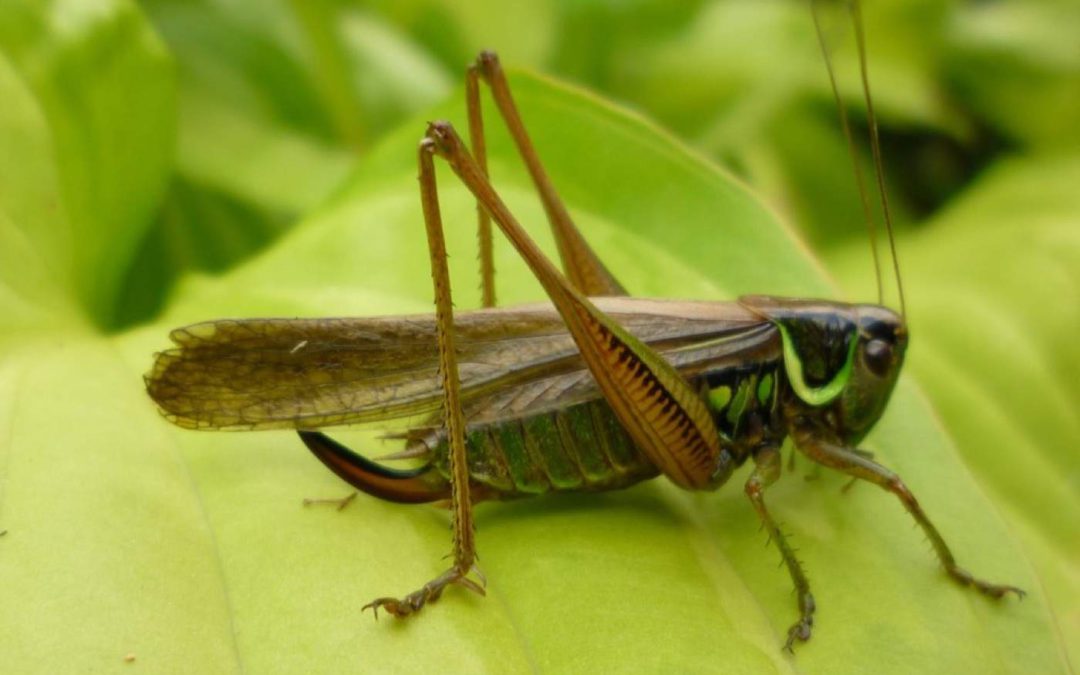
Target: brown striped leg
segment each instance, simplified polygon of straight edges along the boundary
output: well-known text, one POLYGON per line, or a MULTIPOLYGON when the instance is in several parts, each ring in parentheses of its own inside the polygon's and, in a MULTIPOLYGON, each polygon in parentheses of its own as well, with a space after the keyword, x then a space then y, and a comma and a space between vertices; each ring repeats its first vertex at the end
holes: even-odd
POLYGON ((733 469, 730 454, 723 451, 715 424, 702 397, 670 363, 600 310, 555 268, 510 212, 449 123, 440 121, 429 124, 426 138, 432 142, 433 152, 446 160, 459 178, 481 203, 536 277, 562 318, 599 388, 623 427, 658 469, 679 486, 690 489, 711 489, 725 481, 733 469))
MULTIPOLYGON (((474 158, 486 178, 487 170, 477 83, 477 77, 488 84, 497 107, 538 192, 556 241, 566 276, 578 291, 587 296, 621 296, 627 294, 622 286, 606 268, 578 230, 545 170, 529 137, 514 101, 506 78, 496 54, 490 51, 483 51, 468 72, 466 101, 469 108, 470 138, 474 158)), ((484 252, 485 219, 482 214, 480 225, 481 251, 484 252)), ((488 246, 490 250, 490 223, 487 224, 488 246)))
POLYGON ((794 584, 797 595, 797 603, 800 614, 799 620, 789 628, 785 645, 785 650, 792 651, 796 640, 805 641, 810 638, 813 624, 813 617, 816 607, 809 587, 809 583, 802 568, 785 536, 767 510, 764 500, 764 491, 779 478, 781 471, 781 458, 778 448, 767 447, 759 450, 754 454, 755 468, 745 484, 745 492, 756 510, 769 537, 777 546, 794 584))
MULTIPOLYGON (((475 65, 468 69, 466 77, 466 101, 468 114, 470 145, 473 155, 484 176, 488 176, 486 144, 483 128, 482 110, 479 98, 479 74, 475 65)), ((479 258, 481 273, 482 306, 487 307, 496 307, 496 297, 494 285, 494 275, 493 246, 490 216, 478 199, 477 205, 479 258)))
POLYGON ((484 587, 467 576, 474 570, 476 555, 464 432, 464 417, 460 399, 460 381, 455 348, 451 293, 446 252, 432 156, 436 150, 434 142, 429 137, 420 142, 418 156, 422 208, 426 226, 436 307, 437 338, 444 395, 444 413, 450 450, 449 467, 451 478, 450 506, 452 517, 453 543, 453 566, 418 590, 402 598, 387 597, 379 598, 365 606, 372 608, 377 618, 379 608, 397 617, 406 617, 419 611, 429 602, 437 600, 447 585, 459 584, 484 596, 484 587))
POLYGON ((931 522, 914 496, 899 476, 871 459, 868 453, 833 445, 816 439, 813 429, 797 429, 793 435, 796 447, 809 458, 827 467, 875 484, 896 495, 930 540, 941 563, 951 578, 963 585, 971 587, 988 596, 999 598, 1011 592, 1022 598, 1025 592, 1017 587, 992 583, 976 578, 966 570, 958 566, 950 549, 936 528, 931 522))

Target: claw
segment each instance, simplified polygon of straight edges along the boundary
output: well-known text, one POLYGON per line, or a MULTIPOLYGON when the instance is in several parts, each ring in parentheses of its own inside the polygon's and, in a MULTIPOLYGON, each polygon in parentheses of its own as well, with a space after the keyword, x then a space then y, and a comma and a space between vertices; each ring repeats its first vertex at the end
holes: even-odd
POLYGON ((808 593, 800 598, 800 605, 801 615, 799 621, 794 624, 789 628, 787 639, 785 643, 784 650, 792 654, 794 653, 794 645, 796 641, 804 642, 809 640, 812 634, 813 620, 813 615, 816 610, 816 604, 812 596, 808 593))
POLYGON ((486 596, 486 591, 484 587, 471 579, 464 576, 454 582, 476 593, 481 596, 486 596))
MULTIPOLYGON (((451 568, 435 579, 427 583, 420 589, 402 598, 384 597, 378 598, 365 605, 361 611, 371 608, 377 620, 380 608, 397 618, 405 618, 420 611, 426 604, 435 602, 440 598, 445 588, 451 584, 460 585, 482 596, 487 595, 484 587, 466 576, 469 572, 463 572, 456 568, 451 568)), ((475 572, 483 581, 483 576, 474 566, 468 571, 475 572)))
POLYGON ((399 600, 395 598, 383 597, 375 600, 365 605, 362 610, 372 609, 374 617, 378 621, 378 613, 380 608, 384 609, 387 613, 398 618, 404 618, 413 612, 407 600, 399 600))
POLYGON ((796 640, 804 642, 810 639, 811 633, 812 620, 803 619, 790 627, 788 631, 788 636, 784 648, 787 651, 792 654, 794 653, 794 645, 796 640))
POLYGON ((1015 594, 1017 598, 1022 600, 1026 596, 1026 591, 1017 587, 1007 585, 985 584, 985 582, 977 582, 976 587, 979 591, 996 599, 1000 599, 1009 593, 1015 594))
POLYGON ((963 568, 955 567, 948 570, 950 574, 955 580, 964 585, 971 586, 976 590, 992 598, 999 599, 1010 593, 1015 594, 1020 600, 1026 595, 1026 591, 1014 586, 1001 584, 993 584, 977 578, 963 568))

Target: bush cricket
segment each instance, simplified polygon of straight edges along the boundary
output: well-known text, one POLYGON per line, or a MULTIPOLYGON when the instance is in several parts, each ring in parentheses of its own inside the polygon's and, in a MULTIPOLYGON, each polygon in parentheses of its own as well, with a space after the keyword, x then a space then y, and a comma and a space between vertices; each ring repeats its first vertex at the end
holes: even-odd
MULTIPOLYGON (((786 438, 811 461, 877 485, 895 495, 930 540, 945 571, 958 582, 997 599, 1020 588, 983 581, 962 568, 901 478, 856 447, 882 414, 898 376, 908 341, 900 279, 884 187, 858 1, 851 8, 859 54, 873 155, 900 302, 900 313, 881 306, 881 278, 878 272, 879 304, 848 304, 823 300, 746 296, 734 302, 694 302, 630 298, 576 228, 533 147, 496 55, 485 51, 467 71, 468 146, 447 121, 430 122, 418 148, 420 189, 436 303, 436 315, 362 318, 219 320, 173 330, 175 347, 159 354, 146 380, 148 392, 169 421, 190 429, 296 429, 308 449, 342 479, 372 496, 403 503, 449 501, 453 531, 452 566, 405 597, 380 597, 364 607, 402 617, 414 615, 455 583, 483 595, 485 582, 477 569, 472 507, 477 502, 568 491, 602 491, 622 488, 661 475, 687 490, 716 490, 746 461, 754 463, 743 489, 784 561, 796 591, 798 619, 788 630, 785 649, 810 638, 816 605, 803 568, 766 506, 765 493, 781 474, 780 447, 786 438), (480 101, 482 84, 487 87, 538 192, 556 240, 563 273, 539 250, 489 182, 480 101), (443 159, 477 200, 484 310, 453 312, 434 165, 443 159), (418 417, 422 420, 403 434, 404 449, 392 457, 422 461, 416 469, 393 469, 363 457, 317 430, 324 427, 418 417), (507 238, 541 284, 551 304, 496 308, 492 256, 492 221, 507 238)), ((842 104, 838 104, 847 141, 853 144, 842 104)))

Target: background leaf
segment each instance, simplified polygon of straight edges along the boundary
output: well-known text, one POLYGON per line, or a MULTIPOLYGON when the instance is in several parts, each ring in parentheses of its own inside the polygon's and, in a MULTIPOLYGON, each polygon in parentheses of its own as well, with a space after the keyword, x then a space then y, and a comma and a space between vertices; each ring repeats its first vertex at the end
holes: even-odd
MULTIPOLYGON (((867 15, 883 83, 887 155, 900 167, 914 158, 950 177, 930 198, 898 180, 908 220, 948 202, 938 218, 908 224, 902 247, 915 336, 909 372, 868 446, 907 479, 966 566, 1032 591, 1024 602, 988 602, 948 583, 895 501, 867 486, 841 496, 839 476, 804 482, 805 462, 769 493, 770 505, 802 551, 820 607, 814 640, 789 659, 778 648, 795 612, 788 582, 739 488, 743 472, 715 495, 686 495, 660 480, 618 493, 482 506, 478 518, 481 563, 491 582, 486 601, 453 591, 415 623, 371 622, 358 608, 376 594, 407 592, 441 569, 449 543, 445 512, 362 499, 343 515, 299 508, 300 497, 341 495, 341 486, 287 434, 198 434, 171 429, 154 412, 138 380, 173 325, 214 316, 370 314, 429 310, 430 292, 415 184, 415 144, 427 118, 464 119, 460 97, 432 108, 483 39, 510 43, 515 62, 548 66, 667 116, 655 97, 630 85, 685 40, 718 16, 743 16, 746 35, 768 15, 803 36, 790 41, 798 55, 810 26, 772 2, 758 15, 730 3, 536 3, 527 22, 434 0, 386 5, 216 2, 144 4, 176 66, 133 3, 83 0, 49 6, 9 3, 0 15, 0 148, 0 227, 0 531, 0 653, 13 672, 79 672, 144 667, 156 672, 615 671, 1064 672, 1079 634, 1076 536, 1076 359, 1076 166, 1066 147, 1047 143, 1044 123, 977 107, 999 93, 993 71, 1042 28, 957 68, 980 42, 957 40, 958 3, 874 3, 888 20, 867 15), (94 326, 124 324, 163 311, 154 324, 111 335, 94 326), (991 127, 1018 139, 1006 163, 991 127), (981 95, 939 98, 967 78, 981 95), (122 142, 87 142, 131 130, 122 142), (117 213, 109 205, 125 193, 132 199, 117 213)), ((736 181, 649 124, 581 91, 518 74, 514 88, 544 158, 588 237, 635 294, 722 299, 744 292, 837 296, 807 248, 736 181)), ((849 167, 819 85, 799 78, 781 79, 780 104, 735 152, 705 143, 771 194, 784 213, 810 214, 811 237, 859 298, 871 296, 857 213, 836 191, 849 167)), ((477 301, 472 202, 444 170, 441 174, 458 308, 477 301)), ((494 177, 514 208, 546 246, 542 212, 490 109, 494 177)), ((538 299, 540 291, 505 245, 498 247, 499 291, 503 302, 538 299)), ((734 58, 697 62, 701 86, 740 80, 723 72, 734 58)), ((1066 57, 1044 70, 1049 83, 1066 83, 1075 71, 1066 57)), ((345 436, 373 454, 383 450, 369 431, 345 436)), ((728 90, 730 105, 772 100, 728 90)), ((673 88, 663 96, 716 97, 715 93, 673 88)), ((1071 100, 1062 95, 1052 113, 1066 120, 1071 100)), ((1043 53, 1070 53, 1048 39, 1043 53)))
MULTIPOLYGON (((122 1, 54 5, 47 8, 19 0, 0 7, 0 42, 7 64, 32 94, 32 100, 20 94, 10 115, 26 122, 33 117, 32 147, 21 141, 28 162, 37 163, 49 156, 55 175, 43 181, 54 196, 46 201, 38 195, 12 194, 11 202, 39 200, 26 209, 48 210, 12 222, 54 271, 52 277, 78 302, 85 317, 99 325, 110 326, 114 320, 114 300, 130 260, 164 188, 170 165, 175 118, 171 68, 161 43, 135 7, 122 1), (57 210, 62 210, 63 226, 56 226, 57 210)), ((19 186, 20 156, 5 157, 12 188, 19 186)))

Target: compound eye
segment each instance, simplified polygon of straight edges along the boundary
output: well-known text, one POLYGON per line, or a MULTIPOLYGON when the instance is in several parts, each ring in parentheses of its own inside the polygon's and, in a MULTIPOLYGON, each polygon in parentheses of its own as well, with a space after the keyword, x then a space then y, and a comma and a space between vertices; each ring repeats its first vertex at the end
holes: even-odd
POLYGON ((888 373, 893 361, 893 345, 889 342, 885 340, 875 338, 870 340, 866 345, 864 352, 864 361, 871 371, 879 377, 885 377, 888 373))

